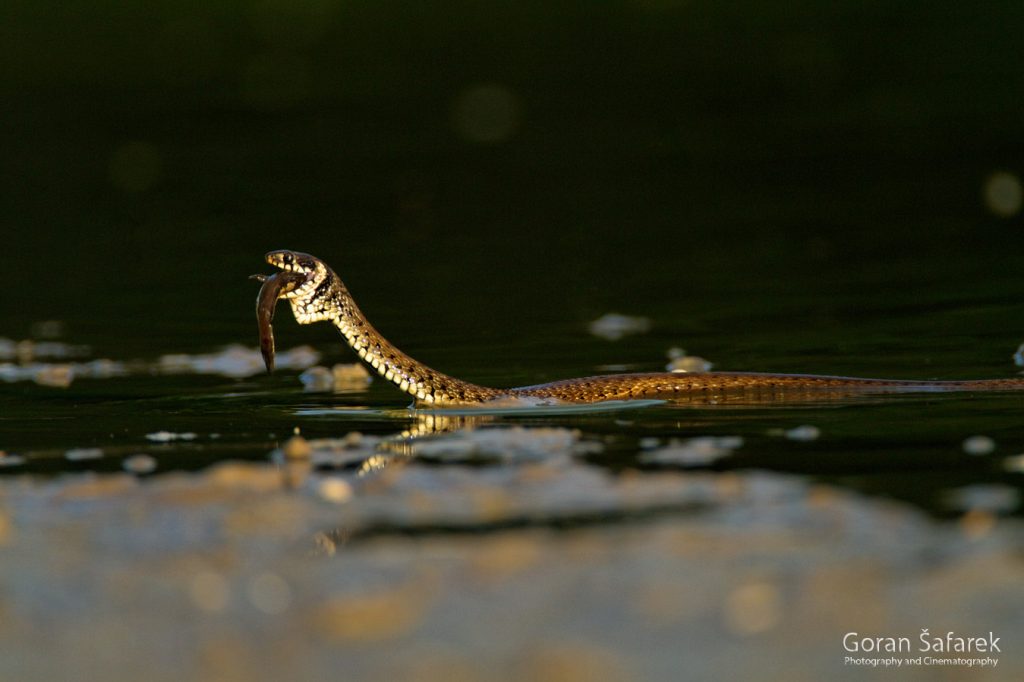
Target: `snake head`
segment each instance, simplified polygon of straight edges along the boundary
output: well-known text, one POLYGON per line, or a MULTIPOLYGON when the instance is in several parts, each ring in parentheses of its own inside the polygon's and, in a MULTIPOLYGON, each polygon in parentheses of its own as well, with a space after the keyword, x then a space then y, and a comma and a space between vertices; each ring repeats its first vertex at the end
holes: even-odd
POLYGON ((299 285, 282 292, 281 298, 292 299, 302 299, 311 296, 318 286, 328 278, 329 269, 320 259, 308 254, 287 250, 277 250, 266 253, 265 260, 270 264, 286 272, 293 273, 303 277, 299 285))
POLYGON ((289 301, 296 320, 302 325, 330 318, 327 312, 331 307, 333 290, 337 277, 326 264, 314 256, 290 250, 276 250, 266 253, 265 260, 271 265, 283 271, 303 278, 294 286, 280 289, 280 297, 289 301))

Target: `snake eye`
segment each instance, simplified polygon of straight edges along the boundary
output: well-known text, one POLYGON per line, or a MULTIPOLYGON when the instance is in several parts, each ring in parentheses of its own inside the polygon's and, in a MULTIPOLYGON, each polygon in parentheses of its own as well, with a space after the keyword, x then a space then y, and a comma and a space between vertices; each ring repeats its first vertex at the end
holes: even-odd
POLYGON ((293 257, 291 253, 287 253, 285 254, 284 254, 282 259, 284 264, 289 265, 291 265, 293 261, 293 257))

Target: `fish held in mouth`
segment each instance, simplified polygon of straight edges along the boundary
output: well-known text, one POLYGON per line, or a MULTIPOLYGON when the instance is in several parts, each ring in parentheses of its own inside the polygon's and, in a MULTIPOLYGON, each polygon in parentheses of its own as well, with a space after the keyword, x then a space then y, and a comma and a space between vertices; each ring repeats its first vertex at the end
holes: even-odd
POLYGON ((281 271, 268 275, 259 274, 253 275, 249 279, 260 281, 262 285, 256 300, 256 308, 260 349, 268 374, 274 370, 275 346, 272 323, 277 301, 303 281, 306 277, 299 273, 287 271, 281 271))

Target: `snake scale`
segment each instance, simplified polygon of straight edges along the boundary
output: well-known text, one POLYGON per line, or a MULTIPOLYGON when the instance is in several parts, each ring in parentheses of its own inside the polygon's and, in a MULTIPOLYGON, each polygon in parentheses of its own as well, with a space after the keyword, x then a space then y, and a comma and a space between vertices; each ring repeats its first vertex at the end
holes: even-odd
POLYGON ((741 393, 775 400, 809 394, 907 392, 948 391, 1003 391, 1024 389, 1024 378, 940 381, 880 379, 818 375, 733 372, 611 374, 563 380, 531 386, 501 389, 481 386, 439 372, 408 356, 388 341, 367 320, 336 273, 315 256, 288 250, 278 250, 267 253, 266 261, 280 270, 271 275, 252 276, 263 283, 256 303, 262 354, 269 370, 273 370, 274 346, 271 322, 278 299, 287 300, 299 325, 330 320, 357 355, 380 375, 414 398, 417 405, 437 406, 479 404, 506 399, 524 398, 555 402, 578 403, 639 399, 691 400, 695 397, 741 393))

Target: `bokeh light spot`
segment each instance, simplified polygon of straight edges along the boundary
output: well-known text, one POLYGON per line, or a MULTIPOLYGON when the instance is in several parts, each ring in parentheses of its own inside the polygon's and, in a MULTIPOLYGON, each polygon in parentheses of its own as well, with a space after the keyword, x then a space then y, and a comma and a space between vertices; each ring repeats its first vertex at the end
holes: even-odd
POLYGON ((1011 217, 1020 211, 1024 200, 1024 191, 1017 176, 1009 172, 999 171, 988 176, 983 185, 983 199, 986 206, 994 215, 1003 218, 1011 217))
POLYGON ((515 134, 520 126, 523 108, 521 98, 511 90, 501 85, 491 83, 473 86, 462 91, 455 99, 452 109, 452 123, 457 135, 468 141, 483 144, 493 144, 505 141, 515 134))
POLYGON ((152 473, 156 470, 158 463, 156 459, 150 455, 142 453, 129 456, 122 461, 122 466, 125 471, 139 475, 152 473))
POLYGON ((977 435, 966 438, 963 442, 961 447, 966 454, 975 455, 986 455, 992 453, 996 448, 996 443, 992 438, 982 435, 977 435))

